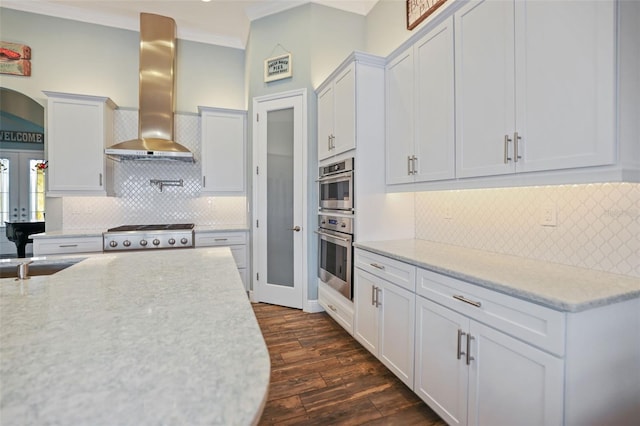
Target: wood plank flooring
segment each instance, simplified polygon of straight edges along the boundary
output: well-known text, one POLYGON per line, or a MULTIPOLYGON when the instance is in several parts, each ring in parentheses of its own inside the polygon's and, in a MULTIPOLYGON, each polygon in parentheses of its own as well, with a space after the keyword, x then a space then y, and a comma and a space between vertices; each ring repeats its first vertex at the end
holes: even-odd
POLYGON ((442 420, 391 372, 325 313, 308 314, 298 310, 260 303, 252 305, 270 353, 271 361, 271 380, 268 399, 260 425, 415 425, 446 426, 442 420))

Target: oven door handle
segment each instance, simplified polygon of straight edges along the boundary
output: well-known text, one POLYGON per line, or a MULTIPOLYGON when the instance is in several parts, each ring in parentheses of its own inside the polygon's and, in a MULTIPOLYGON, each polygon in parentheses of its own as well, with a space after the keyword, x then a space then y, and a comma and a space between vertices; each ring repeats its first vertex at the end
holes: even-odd
POLYGON ((336 240, 343 241, 347 243, 351 243, 351 239, 349 238, 345 238, 337 236, 320 231, 317 231, 316 229, 315 233, 321 236, 328 237, 326 238, 331 238, 336 240))
POLYGON ((315 181, 318 182, 325 182, 340 181, 345 179, 343 178, 352 178, 353 174, 350 170, 349 172, 335 174, 322 177, 320 177, 315 181))

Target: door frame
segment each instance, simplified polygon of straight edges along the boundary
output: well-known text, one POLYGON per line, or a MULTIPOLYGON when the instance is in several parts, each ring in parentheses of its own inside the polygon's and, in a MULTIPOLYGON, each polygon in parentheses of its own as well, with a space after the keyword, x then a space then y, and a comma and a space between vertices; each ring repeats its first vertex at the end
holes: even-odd
POLYGON ((259 283, 256 277, 260 270, 260 264, 261 260, 259 239, 256 224, 258 213, 260 195, 258 189, 258 176, 256 172, 259 158, 258 123, 257 115, 260 104, 290 98, 301 97, 301 125, 302 175, 302 214, 301 257, 302 261, 301 272, 302 299, 300 304, 303 310, 308 311, 308 285, 307 280, 308 276, 307 245, 310 231, 307 218, 308 210, 308 193, 307 189, 308 179, 308 117, 307 88, 254 97, 253 99, 252 110, 252 199, 251 219, 252 239, 252 250, 251 301, 259 302, 260 284, 266 282, 266 277, 259 283))

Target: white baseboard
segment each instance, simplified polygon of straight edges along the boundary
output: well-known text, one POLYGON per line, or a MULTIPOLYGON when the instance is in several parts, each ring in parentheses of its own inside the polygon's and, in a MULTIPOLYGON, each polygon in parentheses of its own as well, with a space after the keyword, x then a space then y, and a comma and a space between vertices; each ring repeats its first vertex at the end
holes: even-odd
POLYGON ((309 300, 304 303, 303 310, 305 312, 311 313, 324 312, 324 308, 320 305, 318 300, 314 300, 309 300))

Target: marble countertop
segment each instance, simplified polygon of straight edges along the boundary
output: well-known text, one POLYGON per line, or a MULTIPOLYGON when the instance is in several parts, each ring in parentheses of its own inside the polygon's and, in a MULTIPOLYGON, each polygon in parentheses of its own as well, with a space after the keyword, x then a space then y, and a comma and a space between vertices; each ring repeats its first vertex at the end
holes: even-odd
POLYGON ((354 243, 355 247, 385 256, 436 272, 443 274, 561 311, 570 312, 577 312, 626 300, 640 297, 640 279, 628 276, 546 262, 421 240, 396 240, 392 241, 362 242, 354 243))
MULTIPOLYGON (((32 234, 30 238, 40 239, 51 238, 94 237, 98 237, 102 238, 102 234, 107 230, 100 227, 100 229, 67 229, 52 231, 47 231, 43 233, 36 234, 32 234)), ((222 224, 218 225, 197 225, 193 228, 196 233, 203 232, 218 232, 241 231, 248 231, 249 229, 246 224, 222 224)))
POLYGON ((85 259, 51 276, 34 276, 27 280, 0 279, 0 416, 2 424, 129 425, 148 425, 169 424, 248 425, 258 423, 267 396, 270 373, 269 354, 229 248, 198 248, 191 250, 157 250, 146 252, 42 257, 33 260, 48 262, 85 259))

